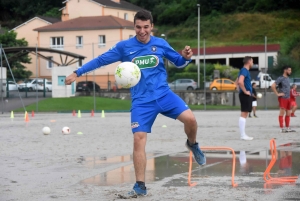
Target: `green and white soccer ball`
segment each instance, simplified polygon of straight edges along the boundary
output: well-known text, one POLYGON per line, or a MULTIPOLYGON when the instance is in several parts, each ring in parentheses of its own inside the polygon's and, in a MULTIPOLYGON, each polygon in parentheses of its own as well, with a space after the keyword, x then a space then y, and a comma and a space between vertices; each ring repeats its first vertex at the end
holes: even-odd
POLYGON ((118 85, 119 85, 124 88, 130 88, 135 86, 140 80, 141 76, 141 72, 139 67, 135 64, 131 62, 121 62, 117 67, 115 71, 115 79, 118 85))

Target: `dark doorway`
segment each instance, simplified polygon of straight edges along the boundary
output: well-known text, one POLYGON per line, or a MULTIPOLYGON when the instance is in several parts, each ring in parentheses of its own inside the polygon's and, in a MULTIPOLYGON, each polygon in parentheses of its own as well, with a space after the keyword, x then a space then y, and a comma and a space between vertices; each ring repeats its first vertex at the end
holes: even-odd
MULTIPOLYGON (((240 57, 242 58, 229 58, 229 65, 235 68, 237 68, 241 69, 243 66, 243 61, 244 57, 240 57)), ((258 64, 258 57, 253 57, 253 62, 254 64, 258 64)), ((252 70, 254 70, 253 68, 252 70)), ((256 68, 255 70, 257 70, 256 68)))

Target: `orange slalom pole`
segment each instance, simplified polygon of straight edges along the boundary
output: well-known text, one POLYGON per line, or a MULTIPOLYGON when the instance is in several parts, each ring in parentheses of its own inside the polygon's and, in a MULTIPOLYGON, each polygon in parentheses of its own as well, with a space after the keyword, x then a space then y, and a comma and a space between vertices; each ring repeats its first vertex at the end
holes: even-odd
MULTIPOLYGON (((236 159, 235 152, 232 148, 228 147, 201 147, 201 150, 228 150, 232 152, 232 177, 231 182, 233 187, 237 187, 238 185, 238 184, 234 182, 235 172, 236 159)), ((192 155, 191 155, 192 153, 190 152, 190 163, 189 172, 188 181, 190 185, 190 178, 191 174, 190 174, 192 167, 192 155)))
POLYGON ((198 184, 196 182, 192 183, 191 182, 191 178, 192 166, 193 160, 192 153, 190 150, 189 157, 189 165, 188 180, 188 185, 190 186, 194 186, 198 184))
POLYGON ((277 158, 276 155, 277 153, 276 148, 276 144, 275 139, 271 139, 270 142, 270 151, 272 155, 271 156, 271 160, 263 175, 265 182, 272 183, 280 184, 291 183, 295 183, 298 178, 298 176, 284 177, 279 177, 277 178, 271 177, 270 172, 276 162, 277 158))

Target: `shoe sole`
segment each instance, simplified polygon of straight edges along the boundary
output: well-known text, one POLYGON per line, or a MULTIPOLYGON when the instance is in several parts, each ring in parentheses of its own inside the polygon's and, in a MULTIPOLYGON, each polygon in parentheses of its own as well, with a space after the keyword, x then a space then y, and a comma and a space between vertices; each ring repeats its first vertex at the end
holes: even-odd
POLYGON ((249 139, 245 139, 241 138, 241 140, 250 141, 254 139, 254 138, 249 139))
MULTIPOLYGON (((187 143, 185 145, 187 149, 193 153, 188 146, 187 143)), ((206 161, 205 163, 200 165, 200 164, 198 165, 202 166, 206 165, 206 161)), ((198 163, 194 157, 194 154, 191 155, 193 155, 193 159, 198 163)))
POLYGON ((130 192, 129 191, 128 196, 146 196, 149 194, 145 193, 147 194, 137 194, 134 190, 130 192))

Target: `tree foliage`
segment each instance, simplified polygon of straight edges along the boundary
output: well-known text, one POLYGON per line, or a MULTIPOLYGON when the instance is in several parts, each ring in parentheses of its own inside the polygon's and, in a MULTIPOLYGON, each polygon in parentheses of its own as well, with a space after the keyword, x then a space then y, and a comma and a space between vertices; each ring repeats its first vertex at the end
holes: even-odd
MULTIPOLYGON (((201 16, 209 15, 217 12, 223 14, 233 13, 238 12, 270 12, 278 10, 296 9, 300 10, 300 0, 235 0, 200 0, 200 8, 201 16)), ((197 17, 198 13, 197 4, 198 0, 168 0, 170 1, 158 0, 147 1, 141 0, 126 0, 152 12, 154 18, 154 22, 159 25, 167 24, 174 25, 184 22, 195 17, 197 17)))
POLYGON ((12 28, 27 20, 28 20, 38 15, 43 15, 48 12, 52 9, 55 8, 59 8, 63 7, 62 1, 60 0, 41 0, 37 1, 27 0, 1 0, 0 3, 0 22, 2 22, 2 26, 6 26, 7 27, 12 28))
POLYGON ((282 68, 285 64, 286 65, 290 66, 292 69, 292 76, 295 77, 299 77, 300 75, 300 32, 296 32, 286 37, 281 44, 281 49, 279 54, 277 58, 277 61, 272 72, 273 74, 278 76, 282 74, 282 68))
MULTIPOLYGON (((27 53, 27 55, 20 56, 16 56, 15 54, 6 54, 2 57, 3 61, 3 66, 8 68, 8 64, 6 62, 6 57, 9 62, 9 66, 11 67, 12 71, 13 74, 15 78, 21 78, 19 79, 25 78, 29 78, 32 74, 32 72, 24 69, 27 68, 21 63, 31 63, 30 60, 31 60, 27 53)), ((17 35, 17 33, 13 31, 8 32, 6 30, 4 34, 0 34, 0 45, 1 43, 3 48, 8 47, 17 47, 26 46, 28 45, 27 41, 23 38, 24 39, 16 39, 17 35)), ((7 73, 7 77, 10 78, 12 77, 10 72, 8 69, 7 73)))

